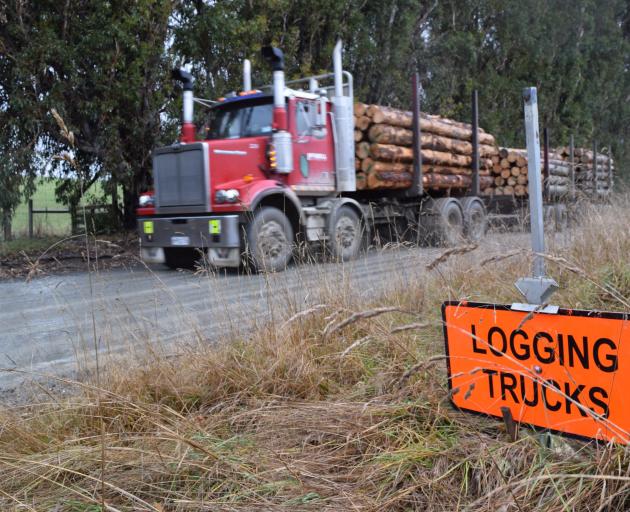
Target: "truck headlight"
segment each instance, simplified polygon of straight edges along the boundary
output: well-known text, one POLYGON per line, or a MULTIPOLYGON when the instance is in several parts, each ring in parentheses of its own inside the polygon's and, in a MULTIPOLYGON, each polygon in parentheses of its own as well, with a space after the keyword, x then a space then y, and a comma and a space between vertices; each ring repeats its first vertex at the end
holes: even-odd
POLYGON ((139 196, 139 206, 142 207, 150 207, 155 205, 155 203, 154 196, 150 194, 143 194, 139 196))
POLYGON ((238 190, 234 189, 229 189, 227 190, 217 190, 215 194, 215 202, 220 204, 223 203, 235 203, 238 201, 240 194, 238 190))

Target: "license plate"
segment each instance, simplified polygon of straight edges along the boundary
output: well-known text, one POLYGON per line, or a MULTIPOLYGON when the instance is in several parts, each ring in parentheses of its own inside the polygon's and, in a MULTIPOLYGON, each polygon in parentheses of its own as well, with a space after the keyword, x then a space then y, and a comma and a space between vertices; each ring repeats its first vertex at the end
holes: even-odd
POLYGON ((172 236, 171 239, 171 244, 174 246, 186 246, 190 245, 190 237, 186 236, 172 236))

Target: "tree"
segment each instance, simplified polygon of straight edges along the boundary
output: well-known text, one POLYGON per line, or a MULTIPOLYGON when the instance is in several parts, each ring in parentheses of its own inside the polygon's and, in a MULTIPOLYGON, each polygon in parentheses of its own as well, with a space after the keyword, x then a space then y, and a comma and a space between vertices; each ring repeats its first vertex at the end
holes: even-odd
MULTIPOLYGON (((160 140, 165 131, 160 119, 170 88, 168 76, 169 63, 165 49, 172 4, 171 0, 142 0, 131 2, 117 0, 106 2, 91 0, 42 1, 28 4, 15 0, 7 9, 7 22, 0 30, 0 44, 13 63, 19 86, 12 91, 12 101, 20 104, 23 113, 42 124, 44 136, 40 141, 39 151, 49 156, 57 153, 64 144, 49 113, 55 107, 76 136, 77 159, 85 171, 81 186, 85 191, 95 180, 102 180, 115 200, 118 184, 123 186, 126 225, 132 228, 137 195, 149 180, 151 150, 160 140)), ((70 181, 57 191, 73 209, 78 203, 81 193, 71 188, 70 181)), ((60 168, 73 176, 74 170, 60 163, 60 168)))
MULTIPOLYGON (((0 38, 0 212, 4 241, 12 239, 12 218, 16 208, 25 197, 29 197, 33 190, 35 176, 34 153, 34 147, 38 139, 39 124, 28 116, 23 115, 21 102, 15 93, 16 89, 20 87, 17 69, 19 63, 8 51, 0 38)), ((0 26, 4 27, 8 21, 8 5, 0 5, 0 26)))

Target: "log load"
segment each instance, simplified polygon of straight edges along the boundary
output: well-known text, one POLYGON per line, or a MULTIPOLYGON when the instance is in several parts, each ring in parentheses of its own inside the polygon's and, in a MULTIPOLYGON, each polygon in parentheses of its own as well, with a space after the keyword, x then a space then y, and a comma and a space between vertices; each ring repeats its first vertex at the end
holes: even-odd
MULTIPOLYGON (((605 198, 611 194, 613 189, 615 169, 614 161, 607 152, 597 153, 597 157, 595 163, 592 150, 584 148, 575 148, 574 153, 575 185, 578 194, 591 198, 605 198)), ((570 168, 570 152, 568 146, 560 149, 561 158, 568 163, 570 168)))
MULTIPOLYGON (((355 168, 363 190, 408 188, 412 181, 414 156, 413 147, 412 113, 378 105, 356 103, 354 107, 355 123, 355 168)), ((471 186, 473 151, 471 125, 433 115, 421 114, 420 123, 421 137, 420 141, 423 181, 424 188, 436 190, 458 190, 462 192, 471 186)), ((480 186, 482 190, 492 185, 491 169, 498 157, 498 150, 493 136, 479 129, 479 144, 480 186)))
POLYGON ((522 197, 528 195, 528 173, 526 151, 522 149, 512 148, 500 147, 494 164, 490 167, 492 182, 490 186, 483 191, 484 195, 511 195, 522 197))
MULTIPOLYGON (((420 128, 422 132, 426 132, 444 136, 449 138, 470 141, 472 140, 472 127, 467 124, 444 119, 437 116, 421 115, 420 122, 420 128)), ((374 124, 383 124, 406 128, 411 128, 413 125, 413 118, 411 112, 400 110, 378 105, 370 105, 367 109, 367 113, 374 124)), ((496 144, 494 137, 480 129, 478 140, 480 144, 495 146, 496 144)))
MULTIPOLYGON (((412 182, 412 172, 407 171, 389 170, 373 170, 366 174, 367 178, 367 189, 374 190, 407 188, 411 186, 412 182)), ((465 189, 471 186, 471 177, 462 175, 423 173, 423 187, 433 190, 465 189)), ((481 176, 480 180, 485 186, 489 185, 489 176, 481 176)))
MULTIPOLYGON (((500 195, 513 194, 517 196, 523 196, 528 194, 528 182, 527 155, 525 149, 509 148, 499 148, 498 155, 493 161, 491 168, 492 184, 483 193, 487 195, 500 195)), ((587 195, 603 197, 609 194, 612 189, 612 181, 608 166, 613 164, 611 159, 605 155, 598 155, 594 170, 593 165, 593 152, 588 150, 577 148, 575 152, 574 166, 575 188, 587 195)), ((571 176, 571 165, 568 148, 550 149, 548 156, 548 175, 544 183, 544 192, 548 198, 562 200, 572 191, 571 176)), ((544 155, 541 155, 541 166, 544 166, 544 155)))

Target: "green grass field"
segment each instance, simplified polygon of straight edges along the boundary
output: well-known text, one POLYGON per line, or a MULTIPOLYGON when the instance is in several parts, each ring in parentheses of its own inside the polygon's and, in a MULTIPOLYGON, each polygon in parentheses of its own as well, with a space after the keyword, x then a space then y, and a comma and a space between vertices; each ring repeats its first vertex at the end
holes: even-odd
MULTIPOLYGON (((60 236, 69 235, 71 231, 71 219, 69 214, 49 213, 34 214, 34 236, 41 237, 60 236)), ((55 191, 56 181, 52 179, 42 179, 38 182, 36 191, 32 197, 34 210, 43 210, 47 209, 54 210, 67 209, 62 203, 58 202, 55 196, 55 191)), ((23 201, 18 207, 13 218, 13 234, 15 238, 19 238, 28 236, 28 208, 27 201, 23 201)), ((87 193, 88 196, 93 196, 101 193, 101 183, 96 183, 87 193)))

